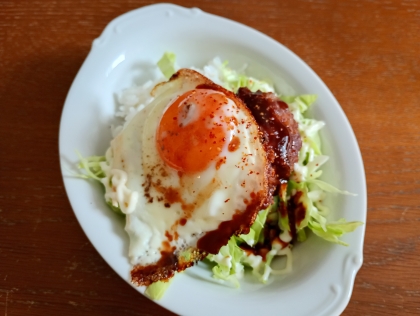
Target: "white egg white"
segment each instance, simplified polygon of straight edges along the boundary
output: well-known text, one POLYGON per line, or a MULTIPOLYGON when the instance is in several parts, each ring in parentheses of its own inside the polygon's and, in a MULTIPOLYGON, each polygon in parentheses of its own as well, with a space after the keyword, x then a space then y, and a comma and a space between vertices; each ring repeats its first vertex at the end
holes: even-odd
MULTIPOLYGON (((247 206, 244 201, 249 200, 250 192, 258 192, 265 189, 265 153, 258 136, 258 128, 252 116, 242 103, 240 107, 235 100, 230 100, 223 110, 227 116, 235 116, 237 123, 226 135, 228 141, 220 151, 220 159, 226 156, 226 161, 216 167, 217 161, 212 162, 203 172, 190 175, 182 174, 166 165, 159 155, 156 145, 156 132, 163 114, 167 108, 177 97, 201 84, 210 82, 209 80, 196 72, 189 70, 181 70, 178 76, 167 82, 156 86, 153 92, 155 100, 139 112, 119 134, 111 141, 110 156, 110 173, 118 174, 122 172, 127 177, 123 179, 124 194, 115 198, 123 212, 126 213, 126 230, 130 238, 129 257, 132 264, 146 266, 157 262, 161 257, 161 252, 168 243, 175 253, 188 248, 195 248, 199 239, 207 232, 217 229, 222 222, 230 220, 236 212, 243 212, 247 206), (163 192, 169 188, 180 195, 183 202, 168 203, 163 192), (228 143, 235 136, 241 140, 236 151, 228 151, 228 143), (180 224, 187 217, 186 223, 180 224)), ((121 182, 111 180, 115 192, 120 191, 121 182)), ((193 113, 189 120, 195 120, 193 113)))

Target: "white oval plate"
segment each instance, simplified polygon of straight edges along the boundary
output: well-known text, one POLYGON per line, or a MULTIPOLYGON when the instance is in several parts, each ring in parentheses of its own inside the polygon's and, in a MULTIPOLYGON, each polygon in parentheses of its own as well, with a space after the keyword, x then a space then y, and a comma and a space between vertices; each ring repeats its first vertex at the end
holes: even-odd
MULTIPOLYGON (((189 9, 169 4, 158 4, 131 11, 113 20, 105 29, 100 37, 94 40, 92 49, 72 84, 62 113, 59 142, 61 165, 66 191, 77 218, 86 234, 99 253, 122 278, 129 283, 131 267, 127 259, 128 247, 128 238, 124 230, 124 220, 109 210, 104 202, 100 185, 72 177, 70 172, 77 160, 76 149, 86 156, 104 154, 111 138, 110 125, 114 119, 115 107, 115 94, 137 82, 144 81, 152 67, 165 51, 176 52, 180 67, 201 67, 216 55, 228 60, 233 68, 249 63, 248 73, 262 79, 271 79, 277 88, 283 87, 283 79, 299 93, 316 93, 319 97, 311 112, 314 117, 327 123, 322 134, 324 142, 324 152, 332 157, 325 168, 325 178, 331 183, 346 190, 357 193, 358 197, 334 196, 330 201, 334 209, 333 219, 343 218, 366 222, 366 185, 362 159, 353 131, 344 113, 330 91, 316 74, 298 57, 281 44, 255 30, 224 18, 205 13, 198 9, 189 9)), ((210 271, 200 264, 177 276, 159 304, 176 313, 184 315, 195 315, 198 307, 200 315, 255 315, 268 313, 290 315, 338 315, 344 310, 350 298, 356 273, 362 265, 363 253, 364 227, 359 227, 355 232, 344 236, 343 240, 349 243, 349 247, 338 246, 312 236, 305 242, 296 246, 293 252, 293 273, 280 277, 272 277, 268 285, 257 284, 248 279, 243 280, 241 289, 232 289, 212 281, 210 271)))

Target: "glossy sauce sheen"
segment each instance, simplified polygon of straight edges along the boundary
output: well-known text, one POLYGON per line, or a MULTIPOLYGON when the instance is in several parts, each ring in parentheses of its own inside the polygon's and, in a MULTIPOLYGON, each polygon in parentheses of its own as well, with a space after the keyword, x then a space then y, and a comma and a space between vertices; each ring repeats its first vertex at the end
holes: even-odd
POLYGON ((299 226, 302 221, 304 220, 306 212, 306 209, 304 205, 300 200, 303 194, 301 191, 297 191, 295 195, 292 196, 288 202, 287 206, 289 219, 289 224, 291 231, 292 237, 295 238, 297 233, 296 230, 296 226, 299 226))

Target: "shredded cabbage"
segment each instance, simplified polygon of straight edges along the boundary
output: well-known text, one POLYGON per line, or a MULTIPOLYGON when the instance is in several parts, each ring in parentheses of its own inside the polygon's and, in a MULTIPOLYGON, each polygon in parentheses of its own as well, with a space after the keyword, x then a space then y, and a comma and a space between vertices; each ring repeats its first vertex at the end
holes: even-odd
POLYGON ((207 258, 208 260, 216 263, 212 270, 213 272, 213 276, 217 279, 228 281, 230 281, 235 287, 239 287, 239 283, 238 280, 243 276, 244 270, 243 266, 241 262, 245 255, 244 251, 238 246, 235 236, 229 240, 227 245, 221 247, 218 254, 214 255, 208 255, 207 258))
POLYGON ((157 65, 165 77, 168 79, 176 72, 176 68, 175 64, 176 60, 176 56, 175 54, 167 51, 157 63, 157 65))
POLYGON ((153 283, 146 288, 145 293, 147 296, 153 300, 159 300, 161 299, 171 283, 173 279, 174 278, 172 278, 167 281, 168 282, 160 281, 153 283))
POLYGON ((87 179, 93 179, 99 181, 106 176, 101 166, 101 163, 106 161, 106 160, 105 156, 92 156, 85 158, 77 151, 76 152, 77 156, 78 154, 79 161, 78 165, 77 165, 79 169, 83 169, 85 173, 79 174, 80 177, 87 179))
POLYGON ((235 92, 241 87, 245 87, 249 88, 253 93, 259 90, 263 92, 274 92, 274 88, 267 83, 267 82, 260 80, 247 76, 228 67, 228 61, 224 61, 223 63, 216 59, 216 61, 213 61, 216 67, 219 67, 219 79, 226 90, 227 89, 235 92))

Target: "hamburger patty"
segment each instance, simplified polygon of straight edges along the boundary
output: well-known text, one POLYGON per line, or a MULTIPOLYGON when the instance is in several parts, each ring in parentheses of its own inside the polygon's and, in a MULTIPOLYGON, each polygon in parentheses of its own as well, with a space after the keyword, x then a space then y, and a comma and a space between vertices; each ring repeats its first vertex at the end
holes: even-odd
MULTIPOLYGON (((267 154, 267 161, 269 165, 268 176, 269 191, 271 196, 276 195, 280 188, 280 184, 287 182, 293 170, 294 163, 298 162, 298 154, 302 145, 302 141, 298 129, 298 125, 289 109, 287 104, 279 99, 274 93, 266 93, 259 91, 253 93, 247 88, 240 88, 237 93, 238 97, 243 101, 250 110, 257 122, 260 128, 260 137, 267 154)), ((268 205, 272 203, 272 199, 268 199, 268 205)))

